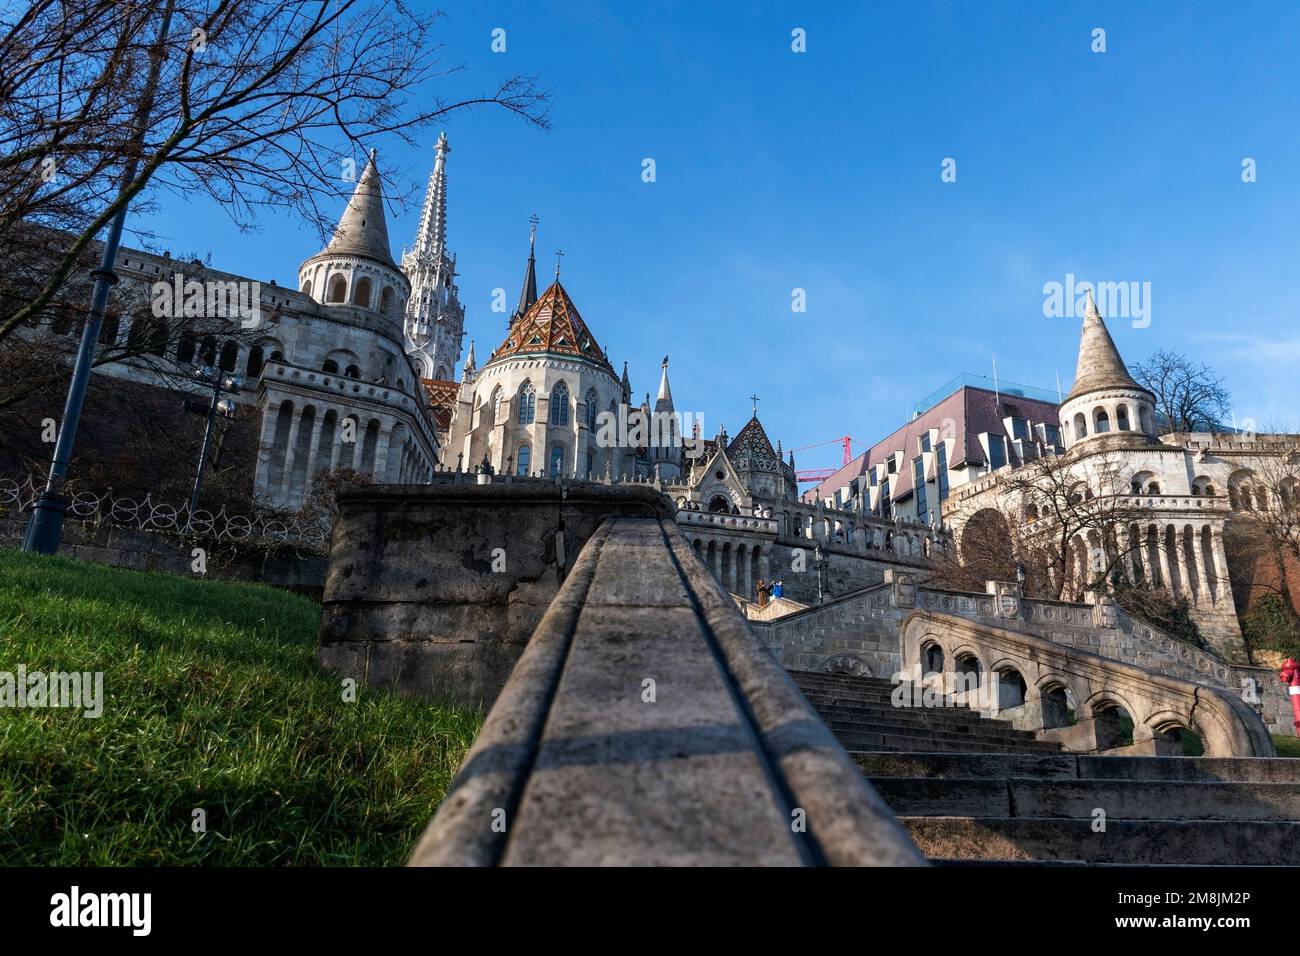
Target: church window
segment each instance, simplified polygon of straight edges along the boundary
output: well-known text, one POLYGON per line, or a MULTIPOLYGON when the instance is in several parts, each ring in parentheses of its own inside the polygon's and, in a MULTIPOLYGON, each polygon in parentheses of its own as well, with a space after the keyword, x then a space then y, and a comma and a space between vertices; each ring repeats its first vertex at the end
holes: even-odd
POLYGON ((1087 428, 1086 419, 1083 413, 1079 411, 1074 418, 1074 439, 1077 441, 1087 436, 1087 428))
POLYGON ((395 295, 392 286, 386 286, 381 293, 379 311, 386 315, 391 315, 395 295))
POLYGON ((550 425, 560 427, 569 425, 569 393, 566 385, 561 381, 552 391, 549 404, 550 410, 550 425))
POLYGON ((491 424, 494 425, 502 420, 501 415, 502 389, 498 386, 492 394, 491 405, 491 424))
POLYGON ((306 295, 310 296, 312 291, 312 283, 310 279, 306 279, 303 283, 300 291, 306 295))
POLYGON ((556 445, 551 450, 549 472, 551 478, 560 477, 563 471, 564 465, 565 450, 562 446, 556 445))
POLYGON ((712 513, 730 513, 730 505, 727 499, 721 495, 714 495, 711 499, 708 506, 708 511, 712 513))
POLYGON ((518 425, 530 425, 535 422, 536 402, 536 392, 531 382, 525 382, 519 393, 518 425))
POLYGON ((344 371, 344 375, 349 378, 358 379, 361 377, 359 367, 354 364, 349 364, 344 371))
POLYGON ((1116 414, 1116 426, 1118 430, 1125 431, 1131 430, 1128 407, 1122 404, 1117 407, 1116 414))
POLYGON ((598 410, 597 405, 597 396, 595 390, 592 389, 588 391, 586 398, 586 417, 588 430, 596 431, 598 410))
POLYGON ((339 371, 338 363, 333 359, 326 359, 323 364, 322 369, 325 373, 335 374, 339 371))
POLYGON ((591 452, 587 452, 586 457, 586 473, 589 477, 594 473, 595 469, 594 464, 594 456, 591 452))
POLYGON ((1094 414, 1094 418, 1095 434, 1102 434, 1110 431, 1110 421, 1108 412, 1103 408, 1097 408, 1094 414))
POLYGON ((226 372, 233 372, 237 364, 238 352, 238 343, 232 340, 226 342, 222 347, 219 365, 220 369, 226 372))
POLYGON ((262 345, 256 345, 250 351, 247 361, 246 370, 247 378, 254 379, 260 376, 264 365, 264 351, 262 345))
POLYGON ((526 444, 519 446, 517 454, 517 465, 516 474, 520 477, 527 477, 529 473, 530 459, 530 446, 526 444))
POLYGON ((216 341, 214 336, 208 335, 203 338, 199 354, 201 362, 206 365, 211 365, 215 363, 216 355, 216 341))

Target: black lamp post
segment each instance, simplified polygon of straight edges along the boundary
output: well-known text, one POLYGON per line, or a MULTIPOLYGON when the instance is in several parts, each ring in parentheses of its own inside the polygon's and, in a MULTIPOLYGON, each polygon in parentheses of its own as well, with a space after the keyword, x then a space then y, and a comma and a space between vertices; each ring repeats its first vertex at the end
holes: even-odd
MULTIPOLYGON (((129 201, 121 201, 120 208, 112 219, 103 245, 99 267, 91 273, 94 283, 90 308, 82 334, 46 485, 34 503, 22 546, 23 551, 54 555, 59 549, 68 503, 63 491, 92 369, 93 360, 111 289, 119 280, 114 268, 123 232, 129 201)), ((157 38, 150 52, 150 67, 136 116, 136 143, 143 145, 165 55, 164 47, 170 26, 174 4, 169 3, 164 11, 157 38)), ((119 200, 124 200, 130 190, 139 188, 135 181, 141 162, 139 155, 135 153, 126 165, 121 181, 119 200)))
POLYGON ((207 365, 193 369, 193 376, 195 380, 210 386, 213 390, 211 402, 209 406, 201 452, 189 505, 190 516, 197 510, 203 476, 209 452, 216 415, 220 412, 224 417, 233 417, 236 406, 232 399, 222 399, 223 392, 238 394, 242 382, 238 377, 224 372, 220 369, 207 365))
POLYGON ((1026 579, 1026 570, 1023 563, 1017 563, 1015 571, 1016 579, 1018 585, 1022 596, 1024 596, 1024 591, 1026 579))

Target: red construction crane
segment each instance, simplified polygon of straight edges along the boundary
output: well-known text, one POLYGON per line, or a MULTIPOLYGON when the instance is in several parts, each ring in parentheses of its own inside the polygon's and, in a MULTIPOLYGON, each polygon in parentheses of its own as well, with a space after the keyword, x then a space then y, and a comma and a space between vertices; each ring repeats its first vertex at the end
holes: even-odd
MULTIPOLYGON (((847 435, 794 449, 791 452, 798 452, 835 443, 841 443, 843 447, 843 461, 841 467, 848 465, 853 460, 852 449, 852 440, 850 436, 847 435)), ((830 469, 808 469, 796 471, 797 480, 801 483, 820 483, 835 473, 839 468, 830 469)))

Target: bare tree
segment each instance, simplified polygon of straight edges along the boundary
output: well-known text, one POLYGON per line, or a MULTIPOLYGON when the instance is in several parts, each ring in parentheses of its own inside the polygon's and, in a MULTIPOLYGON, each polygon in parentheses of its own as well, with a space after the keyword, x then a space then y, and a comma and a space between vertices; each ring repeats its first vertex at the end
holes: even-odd
POLYGON ((1116 577, 1126 571, 1126 559, 1137 547, 1128 540, 1127 527, 1144 517, 1139 501, 1134 497, 1122 459, 1111 453, 1080 456, 1045 456, 1030 461, 1001 480, 994 505, 977 498, 950 519, 962 527, 959 561, 971 569, 989 569, 1005 575, 1019 564, 1025 570, 1027 595, 1058 600, 1081 600, 1085 590, 1110 590, 1116 577))
POLYGON ((327 236, 334 202, 359 174, 366 147, 383 135, 410 142, 413 133, 453 111, 480 106, 498 106, 540 127, 547 127, 547 96, 533 76, 511 76, 479 96, 443 98, 428 88, 461 68, 443 64, 433 33, 438 15, 417 15, 399 0, 167 0, 165 15, 150 4, 92 0, 83 5, 37 0, 17 19, 0 24, 0 250, 6 253, 26 241, 24 226, 42 226, 66 236, 47 271, 1 279, 0 292, 17 307, 0 321, 0 341, 58 299, 74 268, 108 222, 126 203, 152 201, 160 189, 216 200, 241 228, 250 228, 265 210, 290 210, 327 236), (161 77, 142 137, 137 121, 149 58, 160 23, 169 23, 161 77), (133 160, 141 161, 131 181, 120 181, 133 160))
POLYGON ((1214 431, 1230 412, 1231 396, 1222 379, 1208 365, 1195 363, 1172 350, 1159 350, 1144 362, 1136 364, 1132 369, 1134 379, 1155 396, 1158 412, 1165 418, 1167 429, 1172 432, 1214 431))

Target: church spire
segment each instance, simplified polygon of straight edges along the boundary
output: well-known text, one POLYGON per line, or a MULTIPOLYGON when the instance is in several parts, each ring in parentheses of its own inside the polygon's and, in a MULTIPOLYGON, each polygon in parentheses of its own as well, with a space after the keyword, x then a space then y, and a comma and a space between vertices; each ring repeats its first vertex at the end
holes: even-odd
POLYGON ((621 384, 624 402, 630 402, 630 379, 628 373, 628 364, 625 360, 622 375, 621 384))
POLYGON ((476 373, 476 362, 474 344, 474 340, 471 341, 463 370, 463 378, 470 378, 476 373))
POLYGON ((444 131, 437 140, 435 165, 429 181, 416 238, 414 249, 417 256, 439 256, 444 249, 446 242, 447 203, 446 158, 451 149, 444 131))
POLYGON ((655 412, 672 412, 674 408, 668 376, 668 355, 665 355, 661 364, 662 372, 655 407, 655 412))
POLYGON ((535 245, 538 217, 534 214, 530 219, 530 250, 524 282, 518 306, 514 315, 511 320, 511 325, 520 317, 527 313, 528 309, 537 302, 538 298, 535 265, 535 245))
POLYGON ((360 255, 394 267, 390 249, 383 204, 382 185, 377 169, 377 151, 373 148, 352 195, 326 250, 334 255, 360 255))

